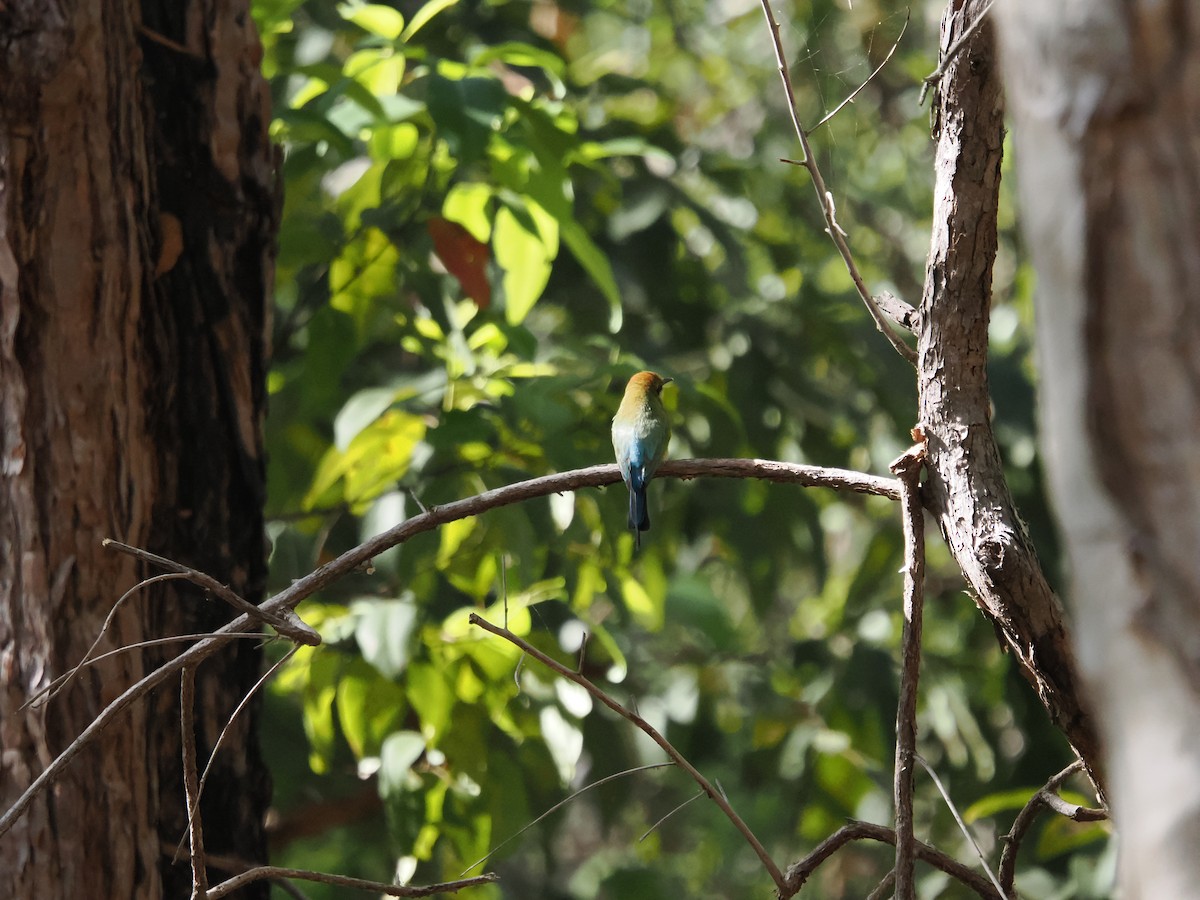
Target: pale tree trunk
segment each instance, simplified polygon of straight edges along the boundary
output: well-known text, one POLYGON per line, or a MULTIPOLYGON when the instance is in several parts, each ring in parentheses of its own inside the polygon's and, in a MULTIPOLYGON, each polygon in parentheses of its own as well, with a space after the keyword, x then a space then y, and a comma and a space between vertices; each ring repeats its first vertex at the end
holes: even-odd
MULTIPOLYGON (((88 671, 44 708, 22 709, 24 701, 83 656, 116 599, 150 571, 99 545, 104 537, 115 537, 204 569, 254 602, 264 585, 261 420, 264 404, 265 335, 277 205, 266 88, 256 69, 260 52, 245 0, 4 0, 0 10, 0 810, 15 798, 114 696, 165 656, 185 646, 118 656, 88 671)), ((177 684, 113 723, 0 842, 0 897, 188 897, 190 875, 169 860, 184 824, 177 684)), ((270 789, 254 736, 256 713, 251 709, 221 752, 205 796, 209 851, 259 862, 265 853, 262 820, 270 789)), ((225 608, 175 581, 134 594, 118 614, 101 650, 146 638, 211 629, 231 616, 225 608)), ((201 667, 197 677, 197 739, 202 763, 230 712, 256 678, 262 661, 252 643, 239 642, 201 667)))
POLYGON ((1102 730, 1111 799, 1121 843, 1121 884, 1124 898, 1200 897, 1200 535, 1200 14, 1187 2, 1043 2, 1039 0, 1003 0, 998 4, 1015 132, 1021 216, 1038 274, 1038 336, 1041 364, 1042 427, 1051 488, 1070 558, 1080 663, 1102 730))

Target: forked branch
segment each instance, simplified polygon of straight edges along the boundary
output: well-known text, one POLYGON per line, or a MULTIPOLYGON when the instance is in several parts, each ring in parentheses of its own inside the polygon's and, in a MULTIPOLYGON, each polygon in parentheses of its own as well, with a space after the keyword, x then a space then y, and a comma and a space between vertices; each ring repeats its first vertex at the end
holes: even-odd
MULTIPOLYGON (((351 549, 292 584, 260 605, 253 614, 245 613, 141 678, 106 706, 0 816, 0 837, 7 833, 28 808, 31 800, 56 780, 66 765, 124 710, 187 666, 196 666, 227 643, 259 628, 268 615, 278 620, 304 600, 388 549, 444 524, 532 498, 560 492, 617 483, 622 479, 616 464, 604 464, 515 483, 425 511, 351 549)), ((714 459, 666 462, 655 477, 707 477, 755 478, 878 495, 897 501, 901 494, 898 480, 851 471, 762 460, 714 459)), ((195 571, 168 560, 173 568, 195 571)))
MULTIPOLYGON (((851 821, 821 843, 803 859, 789 867, 786 877, 789 892, 781 896, 790 897, 799 891, 820 865, 842 847, 855 840, 872 840, 894 845, 897 838, 893 830, 880 825, 865 822, 851 821)), ((916 858, 944 872, 967 887, 986 900, 1005 900, 987 879, 938 850, 920 841, 914 841, 916 858)))
POLYGON ((1049 809, 1075 821, 1086 822, 1102 821, 1108 818, 1107 810, 1090 808, 1068 803, 1057 793, 1061 786, 1072 774, 1082 771, 1084 767, 1081 760, 1077 760, 1048 780, 1046 784, 1033 795, 1017 816, 1009 832, 1001 840, 1004 846, 999 869, 999 880, 1006 897, 1015 897, 1014 886, 1017 855, 1022 841, 1040 812, 1045 809, 1049 809))

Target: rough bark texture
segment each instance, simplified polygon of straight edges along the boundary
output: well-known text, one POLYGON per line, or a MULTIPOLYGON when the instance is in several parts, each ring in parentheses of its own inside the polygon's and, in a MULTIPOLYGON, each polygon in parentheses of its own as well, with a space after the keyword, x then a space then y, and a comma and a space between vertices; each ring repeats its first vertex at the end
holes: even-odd
MULTIPOLYGON (((266 88, 257 72, 258 46, 245 2, 161 0, 140 6, 131 0, 13 0, 0 4, 0 747, 0 805, 6 806, 103 706, 162 656, 130 653, 90 670, 44 709, 20 710, 24 700, 83 656, 114 601, 145 574, 127 558, 100 548, 100 539, 112 536, 195 565, 255 601, 263 585, 261 416, 263 411, 264 334, 276 207, 266 88)), ((177 687, 113 725, 0 843, 0 897, 187 897, 191 878, 164 853, 184 832, 177 687)), ((259 860, 265 851, 261 822, 269 785, 255 744, 253 710, 223 750, 204 796, 209 851, 259 860)), ((102 650, 152 636, 206 630, 230 617, 225 609, 174 583, 134 595, 118 616, 102 650)), ((201 761, 260 666, 258 651, 243 643, 209 661, 198 673, 196 704, 201 761)))
POLYGON ((1200 17, 1192 3, 1042 3, 1020 0, 1001 5, 1009 88, 1014 101, 1022 219, 1039 273, 1038 321, 1042 377, 1042 424, 1052 490, 1070 557, 1080 659, 1102 725, 1116 823, 1122 839, 1121 888, 1126 898, 1195 897, 1200 878, 1200 622, 1200 258, 1200 17))
MULTIPOLYGON (((937 140, 933 229, 918 331, 920 420, 928 439, 929 471, 926 499, 984 614, 989 617, 1046 708, 1097 778, 1100 767, 1099 743, 1081 697, 1079 681, 1059 602, 1050 588, 1008 489, 991 424, 986 370, 992 270, 997 242, 996 220, 1003 136, 1002 94, 991 24, 985 21, 947 70, 935 107, 937 140)), ((943 22, 942 50, 954 44, 986 4, 971 0, 950 5, 943 22)))

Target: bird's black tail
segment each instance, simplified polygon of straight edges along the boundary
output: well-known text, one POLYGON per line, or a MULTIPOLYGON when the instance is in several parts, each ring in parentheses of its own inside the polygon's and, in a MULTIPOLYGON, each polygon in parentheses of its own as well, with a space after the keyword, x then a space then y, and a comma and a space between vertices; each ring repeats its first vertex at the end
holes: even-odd
POLYGON ((649 529, 650 523, 645 486, 631 487, 629 493, 630 500, 629 504, 628 527, 635 532, 635 546, 640 549, 640 533, 649 529))

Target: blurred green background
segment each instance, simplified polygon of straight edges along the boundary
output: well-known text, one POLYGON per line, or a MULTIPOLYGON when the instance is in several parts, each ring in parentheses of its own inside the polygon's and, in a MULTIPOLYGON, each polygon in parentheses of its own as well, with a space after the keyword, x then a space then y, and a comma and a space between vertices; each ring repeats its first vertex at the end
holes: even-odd
MULTIPOLYGON (((673 457, 754 456, 884 473, 915 423, 914 374, 876 332, 828 238, 806 172, 778 160, 798 156, 761 8, 755 0, 397 0, 389 5, 313 0, 257 0, 254 11, 264 44, 286 192, 277 277, 268 429, 274 588, 427 506, 541 474, 610 461, 609 423, 628 375, 644 367, 672 376, 673 457)), ((664 758, 646 737, 502 642, 466 624, 471 609, 508 625, 565 663, 582 659, 586 673, 657 726, 723 790, 783 868, 853 816, 890 825, 901 579, 899 511, 889 501, 751 481, 659 480, 651 489, 653 528, 637 556, 625 524, 625 489, 589 490, 505 508, 419 536, 299 608, 327 641, 294 656, 270 686, 263 739, 275 775, 274 862, 380 879, 450 880, 580 786, 664 758)), ((500 884, 461 892, 463 899, 769 897, 771 880, 714 804, 701 800, 684 772, 666 768, 632 773, 590 791, 505 845, 472 873, 498 871, 500 884)), ((918 748, 943 779, 994 863, 1016 809, 1072 755, 974 605, 932 528, 918 748)), ((867 284, 918 301, 928 241, 932 177, 928 109, 917 106, 920 79, 935 67, 938 7, 916 7, 894 58, 852 103, 811 138, 867 284)), ((1019 506, 1055 582, 1057 549, 1041 491, 1029 342, 1032 275, 1017 244, 1007 186, 991 333, 995 422, 1019 506)), ((901 34, 910 9, 895 3, 777 2, 802 121, 813 124, 863 82, 901 34)), ((1018 886, 1025 898, 1109 896, 1113 853, 1104 826, 1044 820, 1021 851, 1018 886)), ((891 868, 891 847, 857 844, 827 862, 802 896, 864 897, 891 868)), ((974 857, 926 775, 918 771, 917 834, 969 863, 974 857)), ((939 873, 920 867, 922 897, 964 896, 939 873)), ((346 896, 313 884, 311 898, 346 896)))

